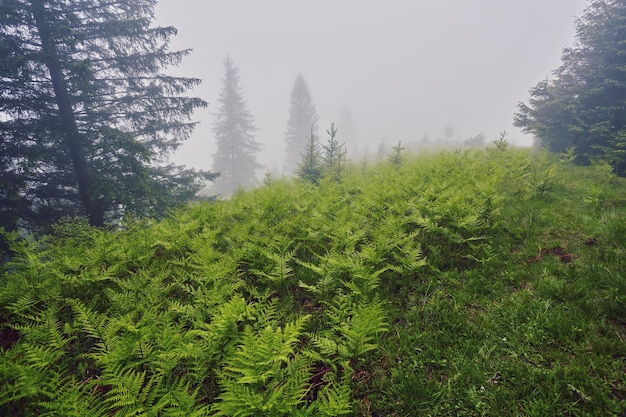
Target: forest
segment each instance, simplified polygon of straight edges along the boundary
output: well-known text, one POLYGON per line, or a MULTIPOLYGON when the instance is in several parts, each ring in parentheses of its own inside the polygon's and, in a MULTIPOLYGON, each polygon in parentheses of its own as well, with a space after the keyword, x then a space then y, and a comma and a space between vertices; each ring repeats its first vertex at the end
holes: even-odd
POLYGON ((490 141, 482 134, 466 140, 458 149, 417 149, 409 139, 379 150, 375 158, 354 160, 335 122, 320 134, 319 117, 306 80, 298 73, 292 88, 285 137, 284 173, 259 179, 261 141, 255 137, 256 123, 244 97, 237 66, 227 55, 214 117, 216 151, 210 171, 173 164, 170 157, 195 131, 194 112, 207 106, 206 100, 190 95, 202 79, 168 75, 191 51, 169 49, 177 28, 154 26, 155 0, 4 0, 0 2, 0 416, 467 416, 626 415, 626 83, 626 1, 592 0, 576 25, 576 45, 563 51, 561 68, 531 89, 528 103, 519 102, 514 124, 535 138, 534 147, 520 148, 509 142, 505 133, 490 141))

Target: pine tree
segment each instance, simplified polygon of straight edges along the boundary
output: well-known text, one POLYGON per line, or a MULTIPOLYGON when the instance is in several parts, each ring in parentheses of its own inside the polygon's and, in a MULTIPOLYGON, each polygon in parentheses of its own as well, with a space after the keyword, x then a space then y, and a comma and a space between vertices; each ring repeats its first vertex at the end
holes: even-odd
POLYGON ((390 157, 389 158, 390 162, 395 165, 398 166, 402 164, 402 152, 406 149, 400 145, 403 143, 399 140, 397 145, 392 147, 392 153, 390 157))
POLYGON ((214 129, 217 145, 217 152, 213 155, 214 159, 213 169, 220 173, 220 178, 216 181, 215 190, 218 194, 229 195, 239 187, 246 187, 252 185, 255 181, 255 171, 263 167, 256 160, 256 155, 261 149, 260 144, 255 141, 253 133, 256 129, 254 118, 248 110, 239 82, 239 71, 229 56, 224 61, 225 75, 222 80, 223 84, 218 100, 219 107, 216 115, 217 119, 214 125, 214 129))
POLYGON ((346 158, 347 152, 344 144, 338 141, 337 136, 338 131, 335 126, 334 121, 326 132, 329 135, 327 143, 322 145, 322 161, 325 173, 327 175, 335 179, 339 179, 346 162, 346 158))
POLYGON ((307 139, 306 146, 301 158, 297 173, 298 177, 310 181, 315 184, 317 184, 322 174, 322 159, 321 150, 319 142, 319 138, 315 135, 313 127, 311 125, 311 132, 307 139))
POLYGON ((526 132, 534 134, 550 151, 561 152, 573 147, 577 162, 587 163, 599 160, 609 163, 619 175, 626 176, 626 1, 621 0, 593 0, 576 26, 577 42, 574 47, 564 49, 562 57, 562 65, 555 73, 555 78, 542 81, 530 90, 530 104, 521 103, 514 123, 526 132))
POLYGON ((287 174, 291 174, 296 170, 300 157, 305 150, 308 135, 310 129, 312 135, 317 135, 318 125, 318 117, 307 83, 300 73, 298 75, 292 88, 290 104, 289 117, 285 134, 286 150, 286 156, 285 169, 287 174))
POLYGON ((377 147, 376 155, 377 161, 381 161, 386 157, 388 152, 387 145, 384 138, 382 138, 377 147))
POLYGON ((350 148, 350 155, 351 159, 360 152, 358 140, 355 123, 350 106, 344 105, 341 110, 339 116, 338 125, 341 130, 342 134, 342 138, 346 144, 346 148, 350 148))
POLYGON ((190 135, 195 124, 190 119, 195 108, 207 106, 202 99, 183 96, 186 91, 200 83, 198 79, 167 76, 161 70, 178 63, 189 51, 169 51, 168 43, 177 30, 172 27, 152 27, 155 0, 85 0, 68 2, 63 0, 13 0, 0 2, 0 183, 0 211, 4 228, 26 227, 31 230, 44 228, 65 215, 87 216, 91 224, 100 226, 124 214, 140 216, 164 214, 173 206, 193 196, 201 186, 202 179, 211 179, 213 174, 196 172, 167 164, 167 156, 190 135))

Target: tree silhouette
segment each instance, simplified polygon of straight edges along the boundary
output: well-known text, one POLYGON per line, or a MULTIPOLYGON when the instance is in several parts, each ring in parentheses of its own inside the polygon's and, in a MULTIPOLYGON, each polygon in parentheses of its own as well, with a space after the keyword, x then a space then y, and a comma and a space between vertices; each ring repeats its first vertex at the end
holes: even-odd
POLYGON ((583 16, 576 24, 577 41, 574 47, 564 49, 562 56, 562 66, 554 73, 556 78, 543 80, 530 90, 529 104, 519 103, 519 112, 515 115, 515 125, 536 136, 542 145, 555 152, 563 152, 572 148, 576 161, 584 164, 599 160, 610 164, 618 175, 626 176, 626 44, 626 3, 622 0, 595 0, 590 3, 583 16))
POLYGON ((352 159, 360 152, 357 133, 356 131, 355 122, 350 108, 348 105, 344 105, 341 110, 339 115, 339 119, 337 124, 341 130, 343 139, 346 145, 346 149, 350 148, 350 159, 352 159))
POLYGON ((251 186, 255 181, 255 171, 263 167, 256 160, 256 156, 261 149, 260 144, 255 141, 253 133, 256 129, 255 120, 247 108, 239 82, 239 70, 235 66, 231 58, 227 57, 224 61, 225 71, 222 88, 218 99, 219 105, 214 126, 215 137, 217 144, 217 152, 213 155, 214 159, 213 169, 221 175, 215 183, 214 190, 219 194, 226 196, 231 194, 236 188, 251 186))
POLYGON ((151 27, 155 2, 151 0, 87 0, 70 2, 62 0, 12 0, 0 3, 0 176, 0 225, 9 230, 24 227, 33 230, 43 229, 64 216, 85 216, 92 225, 100 226, 123 215, 145 216, 162 215, 175 205, 193 196, 210 174, 191 171, 167 163, 167 156, 187 138, 195 125, 190 119, 195 108, 207 106, 202 99, 183 96, 186 91, 200 83, 198 79, 167 76, 162 73, 164 69, 179 62, 189 51, 169 51, 168 43, 176 33, 175 27, 151 27))
POLYGON ((318 125, 318 117, 307 83, 304 79, 301 74, 298 74, 292 89, 290 104, 289 117, 285 134, 286 150, 286 155, 285 170, 288 175, 294 173, 298 166, 301 156, 305 149, 309 135, 317 135, 318 125))

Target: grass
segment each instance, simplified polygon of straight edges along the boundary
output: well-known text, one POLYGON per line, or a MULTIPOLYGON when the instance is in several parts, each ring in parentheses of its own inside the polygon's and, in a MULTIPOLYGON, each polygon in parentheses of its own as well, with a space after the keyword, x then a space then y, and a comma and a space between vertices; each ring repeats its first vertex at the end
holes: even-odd
POLYGON ((626 411, 626 342, 626 307, 624 271, 625 207, 623 183, 615 178, 602 178, 591 168, 555 165, 545 160, 553 172, 550 186, 521 200, 510 194, 502 207, 506 232, 493 239, 498 252, 491 261, 474 268, 449 270, 439 274, 429 274, 407 291, 408 296, 396 304, 394 330, 382 345, 392 364, 384 379, 379 408, 389 415, 493 416, 600 415, 624 415, 626 411), (595 198, 584 199, 591 189, 595 198))
POLYGON ((526 150, 488 150, 404 156, 399 163, 347 168, 340 181, 325 179, 318 186, 291 180, 270 180, 260 189, 238 193, 230 201, 202 204, 177 212, 164 221, 129 224, 124 232, 105 232, 72 222, 59 226, 57 234, 39 241, 15 241, 16 259, 5 266, 0 283, 0 353, 0 413, 7 415, 259 415, 454 416, 626 416, 626 182, 600 167, 578 167, 526 150))

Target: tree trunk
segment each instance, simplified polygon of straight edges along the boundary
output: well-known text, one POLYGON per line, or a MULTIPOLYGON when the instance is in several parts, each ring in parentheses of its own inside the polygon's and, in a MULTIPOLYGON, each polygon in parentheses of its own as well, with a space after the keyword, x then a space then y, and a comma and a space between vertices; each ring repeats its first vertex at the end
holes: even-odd
POLYGON ((49 71, 64 133, 64 144, 69 152, 82 208, 90 223, 95 226, 104 226, 104 212, 103 205, 97 201, 97 196, 93 195, 92 179, 88 166, 83 139, 78 128, 69 93, 67 82, 63 73, 51 28, 47 18, 43 0, 31 0, 32 9, 37 29, 39 33, 45 58, 45 64, 49 71))

